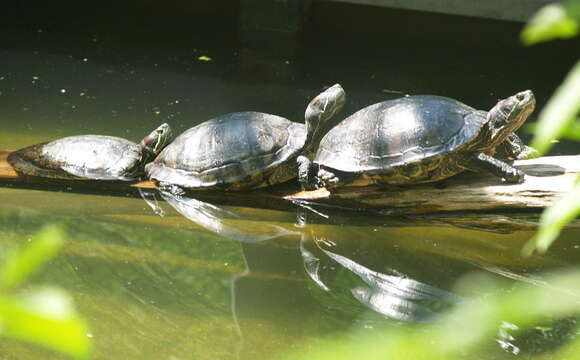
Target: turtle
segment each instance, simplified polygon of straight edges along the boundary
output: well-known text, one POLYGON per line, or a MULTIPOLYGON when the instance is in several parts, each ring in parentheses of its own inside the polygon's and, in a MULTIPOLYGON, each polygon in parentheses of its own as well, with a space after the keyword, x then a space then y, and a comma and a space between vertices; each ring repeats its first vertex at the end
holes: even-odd
POLYGON ((158 182, 161 187, 170 192, 181 191, 185 189, 198 190, 247 190, 285 182, 298 176, 296 158, 302 154, 312 154, 325 129, 325 125, 342 107, 345 102, 345 92, 339 84, 335 84, 316 96, 309 104, 305 112, 305 124, 297 123, 276 115, 258 112, 235 112, 216 117, 191 128, 180 135, 158 155, 156 159, 147 165, 145 170, 148 177, 158 182))
POLYGON ((340 186, 363 186, 373 184, 413 184, 439 181, 467 170, 492 173, 508 183, 521 183, 526 174, 494 156, 496 149, 500 149, 512 158, 525 158, 535 151, 525 145, 514 132, 519 128, 533 111, 535 106, 535 98, 532 90, 526 90, 500 101, 488 112, 475 109, 451 98, 431 95, 408 96, 375 104, 362 109, 342 121, 335 127, 328 131, 321 141, 313 162, 302 156, 297 158, 299 170, 299 180, 305 189, 310 190, 322 187, 329 188, 340 186))
POLYGON ((159 152, 171 141, 172 135, 170 126, 165 122, 147 136, 138 144, 119 137, 99 135, 83 135, 66 137, 49 142, 37 144, 12 152, 7 159, 16 172, 23 175, 43 177, 57 179, 82 180, 114 180, 131 181, 142 175, 144 166, 147 162, 152 161, 159 152))

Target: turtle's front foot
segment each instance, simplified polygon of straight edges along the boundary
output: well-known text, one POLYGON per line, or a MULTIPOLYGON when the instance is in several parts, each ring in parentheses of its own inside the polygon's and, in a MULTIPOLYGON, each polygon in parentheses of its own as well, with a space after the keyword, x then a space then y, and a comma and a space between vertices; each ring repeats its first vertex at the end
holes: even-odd
POLYGON ((320 169, 318 173, 319 181, 319 183, 323 185, 326 188, 330 188, 335 187, 340 183, 340 179, 333 173, 329 171, 322 169, 320 169))
POLYGON ((536 158, 540 155, 538 151, 532 147, 525 145, 519 154, 517 154, 516 159, 518 160, 536 158))
POLYGON ((517 184, 522 183, 525 179, 525 173, 515 168, 511 167, 512 168, 506 168, 505 171, 500 175, 502 175, 502 179, 507 183, 513 184, 517 184))
POLYGON ((526 145, 516 134, 512 133, 508 137, 503 143, 498 146, 497 150, 497 155, 501 158, 505 158, 511 160, 519 160, 538 157, 540 153, 535 149, 526 145))

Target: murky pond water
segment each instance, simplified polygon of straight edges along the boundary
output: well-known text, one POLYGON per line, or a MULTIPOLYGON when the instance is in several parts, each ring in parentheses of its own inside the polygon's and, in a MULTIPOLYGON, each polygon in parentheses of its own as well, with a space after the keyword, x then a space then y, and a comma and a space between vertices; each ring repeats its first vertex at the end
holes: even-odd
MULTIPOLYGON (((370 332, 385 322, 422 322, 466 296, 452 292, 455 282, 464 275, 479 270, 516 282, 523 281, 541 285, 544 274, 579 263, 579 228, 569 228, 548 254, 522 258, 519 251, 535 230, 526 221, 538 215, 533 213, 499 215, 523 220, 516 231, 454 226, 440 217, 401 218, 326 209, 305 209, 289 204, 282 206, 226 207, 187 217, 165 202, 159 203, 164 216, 160 216, 140 197, 70 192, 66 188, 26 189, 4 184, 0 188, 0 246, 23 243, 45 223, 63 223, 69 239, 62 253, 34 278, 33 283, 61 286, 71 294, 90 327, 95 359, 123 358, 158 359, 271 359, 306 344, 352 331, 370 332)), ((427 93, 451 96, 480 109, 490 108, 498 99, 528 88, 535 89, 540 109, 575 59, 568 44, 558 43, 527 50, 517 45, 517 24, 319 3, 312 11, 313 22, 292 52, 245 47, 237 35, 236 9, 207 14, 208 9, 114 8, 118 18, 103 10, 90 11, 68 2, 66 13, 45 5, 14 7, 8 11, 0 33, 0 150, 13 149, 65 136, 90 133, 116 135, 138 141, 161 122, 169 122, 178 133, 202 121, 231 111, 258 110, 302 121, 305 104, 324 87, 339 81, 347 91, 349 100, 341 115, 349 114, 364 106, 405 93, 427 93), (429 35, 414 28, 420 24, 433 30, 429 35)), ((0 358, 35 359, 49 354, 35 346, 0 339, 0 358)), ((563 143, 555 152, 571 153, 575 145, 563 143)))

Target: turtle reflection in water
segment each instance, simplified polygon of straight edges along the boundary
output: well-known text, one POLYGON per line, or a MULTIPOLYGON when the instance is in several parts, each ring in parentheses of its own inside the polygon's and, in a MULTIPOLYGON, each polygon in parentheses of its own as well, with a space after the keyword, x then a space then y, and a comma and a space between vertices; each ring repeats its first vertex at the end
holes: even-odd
POLYGON ((70 136, 50 142, 33 145, 14 152, 9 155, 7 160, 16 172, 25 175, 62 179, 124 180, 128 181, 133 180, 143 174, 143 169, 146 163, 153 160, 166 145, 171 141, 172 135, 171 130, 168 124, 163 124, 147 136, 138 144, 122 138, 110 136, 92 135, 70 136))
POLYGON ((297 166, 296 159, 298 155, 311 153, 324 133, 325 123, 339 111, 345 102, 345 93, 341 86, 336 84, 314 98, 309 104, 305 113, 306 124, 296 123, 275 115, 257 112, 240 112, 228 114, 206 121, 184 132, 162 151, 155 161, 146 166, 146 172, 149 177, 159 182, 161 187, 173 193, 178 193, 183 189, 203 189, 240 190, 257 188, 284 182, 297 177, 297 166))
MULTIPOLYGON (((363 264, 336 252, 324 249, 324 242, 304 235, 300 243, 300 252, 303 260, 305 271, 312 281, 332 298, 337 299, 347 294, 355 299, 367 308, 394 320, 414 323, 431 322, 437 313, 465 300, 464 298, 455 294, 412 278, 395 269, 385 266, 382 272, 373 270, 363 264)), ((338 303, 333 303, 331 307, 338 308, 338 303)))
POLYGON ((299 157, 299 178, 304 188, 309 189, 349 185, 360 186, 371 184, 407 184, 439 181, 466 170, 490 172, 510 183, 521 183, 525 177, 524 173, 505 162, 494 157, 496 150, 500 149, 511 158, 524 158, 535 151, 524 145, 514 133, 534 110, 535 100, 532 91, 526 90, 501 101, 488 112, 476 110, 456 100, 438 96, 412 96, 379 103, 360 110, 343 121, 325 135, 321 142, 313 163, 303 156, 299 157))

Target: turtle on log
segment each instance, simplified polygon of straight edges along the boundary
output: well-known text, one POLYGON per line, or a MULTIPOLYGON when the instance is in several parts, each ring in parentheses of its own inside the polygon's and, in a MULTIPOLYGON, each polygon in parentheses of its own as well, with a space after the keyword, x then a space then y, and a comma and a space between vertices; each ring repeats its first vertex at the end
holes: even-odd
POLYGON ((372 184, 409 184, 439 181, 466 170, 490 172, 509 183, 523 182, 524 173, 494 156, 497 148, 512 158, 524 158, 535 151, 525 145, 514 133, 535 109, 535 99, 532 91, 527 90, 500 101, 489 112, 476 110, 456 100, 444 97, 424 95, 406 97, 374 104, 355 113, 341 122, 323 137, 313 162, 303 156, 299 157, 299 180, 305 189, 328 188, 339 186, 362 186, 372 184))
POLYGON ((204 122, 184 132, 162 151, 156 159, 147 165, 145 170, 148 177, 158 182, 162 188, 172 193, 181 192, 185 189, 206 190, 212 189, 225 190, 242 190, 258 188, 287 181, 297 176, 297 157, 302 154, 311 154, 325 131, 325 123, 339 111, 345 102, 345 93, 340 85, 336 84, 315 97, 308 105, 305 114, 305 124, 296 123, 279 116, 257 112, 239 112, 223 115, 204 122))
POLYGON ((17 173, 24 175, 58 179, 81 180, 116 180, 131 181, 142 175, 145 164, 153 160, 162 149, 171 141, 172 133, 169 124, 162 124, 147 136, 138 144, 119 137, 96 135, 84 135, 67 137, 44 143, 36 144, 10 153, 7 160, 17 173))

